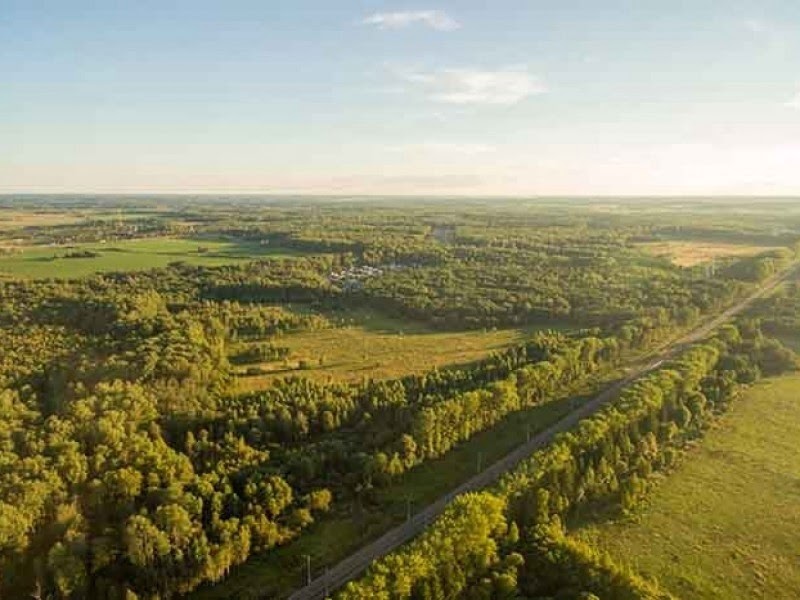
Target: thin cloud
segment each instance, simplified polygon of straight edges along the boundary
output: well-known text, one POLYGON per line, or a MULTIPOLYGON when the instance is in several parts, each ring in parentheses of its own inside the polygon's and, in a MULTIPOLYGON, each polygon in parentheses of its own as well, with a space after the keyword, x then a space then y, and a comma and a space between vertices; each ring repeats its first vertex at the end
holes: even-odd
POLYGON ((528 97, 544 93, 546 88, 538 78, 523 67, 510 67, 497 70, 486 70, 462 68, 453 68, 430 71, 401 71, 396 74, 404 81, 423 91, 432 101, 449 104, 466 105, 470 104, 483 105, 512 105, 520 102, 528 97))
POLYGON ((398 145, 389 148, 396 152, 429 154, 444 155, 473 156, 496 152, 497 149, 493 146, 481 143, 457 142, 427 141, 423 142, 398 145))
POLYGON ((769 50, 775 52, 785 52, 787 44, 787 38, 785 33, 779 25, 767 20, 755 18, 741 20, 741 25, 747 30, 753 39, 762 44, 769 50))
POLYGON ((800 110, 800 91, 798 91, 793 98, 784 103, 785 108, 786 107, 800 110))
POLYGON ((759 35, 770 34, 774 31, 771 25, 760 19, 751 18, 749 19, 745 19, 742 23, 746 29, 755 35, 759 35))
POLYGON ((420 11, 414 11, 375 13, 365 18, 361 22, 362 24, 375 26, 379 29, 401 29, 417 24, 423 25, 438 31, 452 31, 461 27, 460 23, 444 12, 439 10, 422 10, 420 11))

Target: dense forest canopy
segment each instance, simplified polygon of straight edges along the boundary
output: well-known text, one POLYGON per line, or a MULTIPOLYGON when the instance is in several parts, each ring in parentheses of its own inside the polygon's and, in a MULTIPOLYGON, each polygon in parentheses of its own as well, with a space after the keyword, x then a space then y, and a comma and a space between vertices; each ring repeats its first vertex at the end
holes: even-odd
MULTIPOLYGON (((223 580, 253 555, 268 556, 303 539, 313 523, 381 510, 381 501, 407 474, 446 455, 515 414, 561 400, 573 386, 620 366, 717 313, 794 264, 800 238, 800 209, 770 200, 754 208, 734 200, 602 200, 476 201, 144 198, 20 197, 0 200, 0 597, 170 599, 223 580), (481 360, 382 379, 322 380, 305 376, 316 366, 305 359, 294 365, 286 339, 344 327, 341 316, 365 310, 430 331, 479 331, 519 327, 524 341, 488 351, 481 360), (648 243, 681 243, 683 251, 718 243, 713 259, 683 267, 648 250, 648 243), (241 379, 265 369, 286 373, 258 389, 242 389, 241 379), (49 216, 44 224, 13 225, 18 213, 49 216), (114 269, 115 257, 134 253, 136 268, 114 269), (49 269, 46 277, 30 276, 26 260, 49 269), (731 214, 745 208, 756 213, 745 223, 731 214)), ((617 404, 577 428, 493 491, 460 500, 424 540, 452 562, 411 567, 417 547, 381 569, 407 578, 408 594, 393 591, 389 597, 533 598, 553 594, 560 586, 605 597, 659 597, 649 583, 623 573, 562 533, 575 505, 607 495, 632 506, 650 473, 669 464, 672 454, 735 396, 737 386, 794 367, 794 354, 771 335, 786 341, 798 332, 798 283, 756 303, 753 315, 627 391, 617 404)), ((368 597, 358 586, 390 585, 374 574, 341 592, 344 599, 368 597)))

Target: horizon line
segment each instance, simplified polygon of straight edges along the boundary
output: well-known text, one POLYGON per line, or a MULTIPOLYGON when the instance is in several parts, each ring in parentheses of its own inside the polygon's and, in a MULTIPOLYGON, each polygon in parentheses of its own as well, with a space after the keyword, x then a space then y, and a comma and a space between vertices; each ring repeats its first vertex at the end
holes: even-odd
POLYGON ((120 196, 136 197, 149 196, 208 196, 299 197, 334 198, 352 197, 357 198, 436 198, 442 199, 453 198, 478 199, 482 198, 505 199, 584 199, 599 198, 615 199, 668 198, 744 198, 800 199, 800 191, 793 193, 690 193, 684 194, 646 193, 616 193, 582 193, 570 194, 566 193, 510 194, 497 194, 422 192, 406 193, 400 192, 390 193, 302 192, 271 192, 203 191, 138 191, 134 192, 120 191, 0 191, 0 197, 15 196, 120 196))

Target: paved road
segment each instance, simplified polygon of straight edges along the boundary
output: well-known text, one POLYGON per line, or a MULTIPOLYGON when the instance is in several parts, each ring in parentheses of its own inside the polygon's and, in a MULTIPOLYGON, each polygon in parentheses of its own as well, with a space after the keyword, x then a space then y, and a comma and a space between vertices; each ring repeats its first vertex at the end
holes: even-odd
POLYGON ((570 429, 619 393, 622 388, 643 375, 657 368, 666 360, 678 353, 686 346, 702 340, 712 331, 739 313, 756 299, 769 293, 797 269, 796 265, 765 282, 757 291, 683 337, 669 343, 656 352, 654 357, 643 366, 636 367, 625 377, 551 426, 539 433, 510 453, 484 470, 423 509, 406 522, 390 530, 381 537, 360 549, 303 588, 297 590, 289 596, 289 600, 322 600, 331 592, 365 571, 373 561, 387 554, 423 531, 457 495, 484 488, 495 482, 502 474, 512 469, 536 450, 550 443, 557 434, 570 429))

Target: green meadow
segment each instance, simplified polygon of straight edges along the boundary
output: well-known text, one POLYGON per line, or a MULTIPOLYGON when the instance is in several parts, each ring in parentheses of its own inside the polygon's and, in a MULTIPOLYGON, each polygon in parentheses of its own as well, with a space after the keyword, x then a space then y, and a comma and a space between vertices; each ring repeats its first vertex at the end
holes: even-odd
POLYGON ((109 242, 54 246, 32 246, 6 251, 0 255, 0 275, 30 278, 81 278, 98 272, 133 271, 164 267, 174 262, 181 262, 197 265, 215 266, 249 261, 273 257, 283 257, 297 255, 295 250, 265 246, 255 243, 217 239, 161 237, 109 242), (76 256, 84 251, 88 256, 76 256))
MULTIPOLYGON (((375 379, 395 378, 450 366, 467 364, 483 358, 493 352, 500 352, 512 345, 522 343, 537 331, 544 329, 569 330, 569 325, 556 321, 536 326, 531 325, 520 328, 488 328, 479 330, 439 331, 420 323, 390 318, 368 309, 354 309, 324 313, 337 326, 327 329, 290 333, 274 339, 276 345, 289 348, 288 359, 258 364, 261 371, 258 375, 241 377, 239 381, 241 390, 250 390, 268 387, 276 378, 297 375, 321 381, 357 381, 367 377, 375 379)), ((239 374, 243 375, 252 364, 239 367, 239 374)))
POLYGON ((794 374, 756 384, 736 401, 699 446, 689 451, 677 469, 658 485, 647 504, 629 520, 586 527, 579 532, 580 536, 610 552, 617 559, 658 582, 677 596, 687 599, 795 599, 800 597, 800 374, 794 374))

